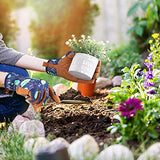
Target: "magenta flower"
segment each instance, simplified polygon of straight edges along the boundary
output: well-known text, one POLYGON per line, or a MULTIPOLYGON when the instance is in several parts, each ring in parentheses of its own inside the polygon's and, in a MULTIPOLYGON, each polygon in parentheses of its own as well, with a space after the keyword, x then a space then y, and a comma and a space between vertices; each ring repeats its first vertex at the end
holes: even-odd
POLYGON ((121 114, 121 116, 127 116, 125 117, 130 118, 132 114, 133 115, 135 116, 136 115, 136 111, 139 110, 143 110, 141 102, 143 102, 141 100, 134 98, 129 98, 128 100, 123 103, 120 103, 121 108, 120 106, 118 110, 119 112, 123 112, 121 114))

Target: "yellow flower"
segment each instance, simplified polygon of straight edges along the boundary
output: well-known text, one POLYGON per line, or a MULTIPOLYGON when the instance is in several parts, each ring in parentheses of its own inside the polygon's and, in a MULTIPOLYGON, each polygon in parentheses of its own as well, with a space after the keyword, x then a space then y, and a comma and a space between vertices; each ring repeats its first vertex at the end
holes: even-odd
POLYGON ((152 44, 153 42, 153 40, 149 40, 149 44, 152 44))
POLYGON ((0 123, 0 129, 6 126, 6 123, 4 122, 2 123, 0 123))
POLYGON ((151 52, 153 49, 153 47, 150 47, 151 52))
POLYGON ((152 36, 155 40, 156 39, 159 37, 159 33, 154 33, 156 34, 152 34, 152 36))
POLYGON ((149 63, 149 60, 147 59, 146 58, 145 63, 149 63))

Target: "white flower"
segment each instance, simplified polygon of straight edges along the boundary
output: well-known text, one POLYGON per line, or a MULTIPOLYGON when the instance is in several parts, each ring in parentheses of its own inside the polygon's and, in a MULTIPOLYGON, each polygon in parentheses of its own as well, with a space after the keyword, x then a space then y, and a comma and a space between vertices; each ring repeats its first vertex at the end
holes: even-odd
POLYGON ((81 35, 82 38, 85 38, 85 35, 81 35))
POLYGON ((71 42, 73 40, 69 39, 68 42, 71 42))
POLYGON ((66 41, 65 44, 68 45, 69 45, 69 41, 66 41))
POLYGON ((74 33, 73 35, 72 33, 72 37, 75 37, 74 33))
POLYGON ((111 60, 108 56, 107 58, 110 63, 111 61, 111 60))

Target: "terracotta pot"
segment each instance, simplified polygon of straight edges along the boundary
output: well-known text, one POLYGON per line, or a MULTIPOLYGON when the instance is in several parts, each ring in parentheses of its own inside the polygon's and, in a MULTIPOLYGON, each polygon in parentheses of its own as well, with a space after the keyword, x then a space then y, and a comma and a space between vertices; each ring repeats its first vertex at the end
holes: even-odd
POLYGON ((77 90, 81 91, 81 94, 84 96, 92 97, 94 94, 95 89, 96 81, 94 83, 90 84, 78 83, 77 90))

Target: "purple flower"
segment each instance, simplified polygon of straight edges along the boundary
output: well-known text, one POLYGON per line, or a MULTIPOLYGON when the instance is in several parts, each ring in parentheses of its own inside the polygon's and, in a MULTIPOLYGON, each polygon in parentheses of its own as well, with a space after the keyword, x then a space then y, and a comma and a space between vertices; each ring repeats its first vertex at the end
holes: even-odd
POLYGON ((147 67, 151 69, 154 65, 154 63, 144 63, 147 67))
POLYGON ((145 81, 143 85, 145 87, 143 88, 151 87, 155 87, 154 83, 153 82, 145 81))
POLYGON ((153 53, 150 53, 147 58, 150 62, 153 58, 152 59, 153 53))
POLYGON ((157 94, 157 92, 152 89, 153 90, 151 90, 146 93, 151 94, 157 94))
POLYGON ((141 76, 145 74, 141 71, 137 73, 137 76, 141 76))
POLYGON ((146 79, 153 79, 154 77, 153 76, 153 72, 152 71, 148 71, 146 74, 145 80, 146 79))
POLYGON ((139 110, 143 110, 141 102, 143 102, 141 100, 134 98, 129 98, 128 100, 123 103, 120 103, 120 106, 118 110, 119 112, 123 112, 121 114, 121 116, 127 116, 125 117, 130 118, 132 114, 133 115, 135 116, 136 115, 136 111, 139 110))

